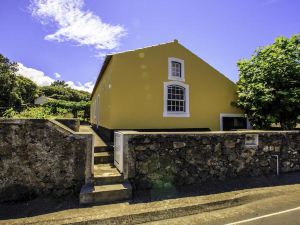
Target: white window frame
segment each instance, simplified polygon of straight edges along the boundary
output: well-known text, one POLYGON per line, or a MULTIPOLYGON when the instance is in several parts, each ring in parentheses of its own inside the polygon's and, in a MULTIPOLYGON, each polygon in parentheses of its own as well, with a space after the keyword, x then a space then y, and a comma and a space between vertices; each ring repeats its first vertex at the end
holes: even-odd
POLYGON ((164 108, 163 117, 190 117, 189 104, 189 85, 178 81, 167 81, 169 82, 164 82, 164 100, 163 98, 164 104, 164 108), (168 86, 170 86, 171 85, 177 85, 182 87, 185 88, 185 112, 169 112, 167 107, 168 107, 167 103, 168 99, 168 86))
MULTIPOLYGON (((223 131, 223 117, 239 117, 246 118, 246 115, 244 114, 232 114, 224 113, 220 113, 220 131, 223 131)), ((247 129, 251 129, 251 126, 249 121, 247 118, 247 129)))
POLYGON ((182 81, 184 82, 185 80, 185 73, 184 60, 172 57, 169 57, 168 60, 168 78, 169 80, 182 81), (177 62, 181 64, 181 77, 173 76, 172 73, 172 62, 177 62))

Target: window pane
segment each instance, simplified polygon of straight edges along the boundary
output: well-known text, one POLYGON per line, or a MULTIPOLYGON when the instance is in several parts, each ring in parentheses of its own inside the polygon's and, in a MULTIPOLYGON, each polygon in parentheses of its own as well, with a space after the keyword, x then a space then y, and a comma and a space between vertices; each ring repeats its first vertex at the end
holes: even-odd
POLYGON ((181 63, 173 61, 172 62, 172 67, 171 65, 172 72, 172 76, 179 77, 181 77, 181 63))
POLYGON ((167 87, 168 89, 167 109, 170 112, 185 112, 185 88, 178 85, 171 85, 167 87))

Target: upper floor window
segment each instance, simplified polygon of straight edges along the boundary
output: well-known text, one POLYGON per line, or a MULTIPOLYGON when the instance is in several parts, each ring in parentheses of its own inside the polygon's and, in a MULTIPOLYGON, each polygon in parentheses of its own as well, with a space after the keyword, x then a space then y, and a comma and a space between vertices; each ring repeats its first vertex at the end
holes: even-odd
POLYGON ((169 80, 173 80, 184 81, 185 80, 184 75, 184 61, 180 59, 174 58, 169 58, 168 61, 168 78, 169 80))
POLYGON ((164 82, 164 112, 163 116, 166 117, 189 117, 189 86, 180 82, 176 81, 172 81, 168 82, 164 82))
POLYGON ((175 77, 181 78, 181 63, 174 61, 172 61, 172 76, 175 77))

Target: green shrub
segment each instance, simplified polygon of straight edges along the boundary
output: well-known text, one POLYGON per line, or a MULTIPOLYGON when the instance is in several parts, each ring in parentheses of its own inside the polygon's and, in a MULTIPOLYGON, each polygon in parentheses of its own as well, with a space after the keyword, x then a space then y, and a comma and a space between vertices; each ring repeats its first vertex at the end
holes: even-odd
POLYGON ((90 102, 84 101, 75 102, 62 100, 58 100, 52 99, 43 106, 51 108, 51 112, 52 114, 56 114, 60 112, 67 113, 72 113, 73 117, 75 118, 79 118, 80 120, 87 121, 89 120, 90 112, 90 102))
POLYGON ((90 97, 90 93, 83 91, 73 89, 67 86, 51 86, 53 85, 49 86, 40 87, 40 91, 45 94, 45 96, 53 98, 58 100, 73 101, 77 102, 82 101, 89 101, 90 97))
POLYGON ((73 118, 73 115, 65 110, 63 109, 58 109, 58 112, 54 114, 52 113, 52 109, 49 107, 40 106, 38 107, 29 107, 19 113, 13 110, 12 108, 8 110, 5 112, 3 117, 8 118, 26 118, 41 119, 45 119, 64 118, 73 118))
POLYGON ((10 109, 5 110, 2 116, 4 118, 12 118, 18 113, 12 108, 8 108, 10 109))

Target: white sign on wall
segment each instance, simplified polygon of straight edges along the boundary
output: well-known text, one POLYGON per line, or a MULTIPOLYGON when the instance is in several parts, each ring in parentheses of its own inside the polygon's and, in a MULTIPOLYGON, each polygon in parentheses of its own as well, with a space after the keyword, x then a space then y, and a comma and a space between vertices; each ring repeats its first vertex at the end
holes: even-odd
POLYGON ((245 137, 245 146, 258 146, 259 139, 258 138, 258 134, 246 134, 245 137))

